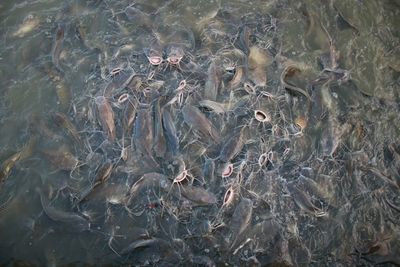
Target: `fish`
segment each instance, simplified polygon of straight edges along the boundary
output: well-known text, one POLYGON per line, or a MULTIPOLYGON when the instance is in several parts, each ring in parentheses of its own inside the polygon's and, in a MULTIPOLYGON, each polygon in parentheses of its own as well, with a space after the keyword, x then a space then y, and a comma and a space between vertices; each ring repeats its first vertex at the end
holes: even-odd
POLYGON ((217 185, 216 184, 217 182, 215 172, 215 167, 216 169, 215 163, 213 159, 206 159, 203 165, 202 175, 206 180, 208 183, 212 188, 216 188, 217 185))
POLYGON ((107 137, 110 142, 114 142, 116 135, 116 131, 114 117, 114 113, 110 104, 107 99, 103 96, 97 96, 95 99, 95 104, 96 104, 99 117, 99 121, 107 137))
POLYGON ((130 204, 132 200, 136 195, 142 187, 147 186, 155 187, 157 186, 164 190, 167 190, 167 188, 170 188, 171 184, 166 175, 159 173, 154 172, 150 172, 145 174, 131 186, 129 190, 127 195, 126 202, 127 206, 130 205, 130 204))
POLYGON ((123 118, 122 122, 124 133, 130 135, 131 130, 132 132, 132 128, 136 115, 136 111, 137 107, 135 102, 134 101, 131 97, 129 97, 124 108, 123 113, 123 118))
POLYGON ((33 152, 33 150, 37 142, 37 138, 36 136, 32 136, 29 140, 23 147, 21 150, 15 153, 5 160, 1 166, 0 173, 0 184, 9 176, 16 163, 21 160, 25 159, 31 156, 33 152))
POLYGON ((307 91, 301 88, 294 85, 292 85, 286 82, 286 78, 289 76, 291 76, 295 73, 299 71, 300 71, 300 69, 294 65, 289 65, 285 67, 281 74, 280 79, 281 84, 285 90, 286 89, 287 89, 293 92, 299 93, 303 95, 307 98, 309 102, 312 102, 311 96, 309 95, 307 91))
POLYGON ((149 239, 143 239, 137 240, 132 243, 121 251, 120 255, 125 255, 131 253, 135 250, 139 248, 151 247, 152 246, 157 246, 158 248, 163 250, 171 248, 171 244, 168 242, 162 239, 158 238, 153 238, 149 239))
POLYGON ((218 93, 219 93, 219 87, 222 79, 219 68, 215 62, 212 62, 209 67, 207 71, 208 75, 205 86, 204 93, 205 98, 208 100, 216 101, 218 93))
POLYGON ((200 107, 204 107, 211 110, 216 113, 219 114, 223 114, 227 112, 227 110, 226 105, 221 103, 210 100, 202 100, 198 103, 200 107))
POLYGON ((172 155, 176 155, 178 153, 179 145, 179 140, 177 135, 177 131, 173 120, 169 111, 165 109, 164 109, 162 113, 162 124, 164 132, 165 137, 167 142, 167 146, 168 150, 172 152, 172 155))
POLYGON ((79 198, 76 202, 74 206, 83 202, 83 201, 87 199, 90 194, 93 194, 93 191, 97 189, 100 185, 104 184, 110 177, 111 176, 114 165, 110 160, 107 160, 99 169, 97 172, 95 179, 92 186, 84 192, 83 192, 79 198))
POLYGON ((239 203, 236 207, 234 211, 233 215, 231 219, 231 224, 232 240, 230 248, 231 250, 237 246, 237 241, 239 240, 240 236, 249 225, 251 221, 253 205, 253 203, 250 199, 246 198, 242 198, 239 203))
POLYGON ((152 155, 152 148, 154 144, 153 132, 154 132, 153 118, 151 110, 146 108, 142 108, 137 111, 136 118, 134 124, 133 139, 133 143, 138 152, 142 153, 147 159, 151 161, 152 165, 159 166, 155 160, 152 155))
POLYGON ((321 217, 327 214, 320 209, 315 206, 311 201, 309 196, 304 192, 297 187, 294 183, 288 183, 287 186, 288 189, 293 198, 294 201, 298 207, 313 214, 317 217, 321 217))
POLYGON ((64 229, 69 229, 73 231, 83 232, 84 231, 90 230, 90 222, 82 216, 77 213, 73 212, 68 212, 57 209, 51 206, 50 205, 49 201, 41 190, 40 188, 36 188, 36 190, 40 196, 41 203, 45 214, 52 220, 66 225, 69 227, 64 229))
POLYGON ((82 144, 82 141, 79 135, 78 131, 75 126, 71 121, 64 113, 58 112, 53 112, 51 115, 53 119, 57 125, 64 128, 67 132, 78 144, 82 144))
POLYGON ((180 63, 185 54, 184 48, 179 45, 173 44, 172 44, 167 47, 167 60, 169 64, 174 65, 178 65, 178 67, 180 63))
POLYGON ((20 160, 21 156, 21 151, 19 151, 17 152, 11 156, 6 160, 4 162, 2 165, 0 173, 0 183, 2 182, 8 177, 16 163, 20 160))
POLYGON ((217 130, 211 122, 206 118, 204 114, 201 113, 199 109, 189 104, 187 104, 182 108, 182 112, 184 120, 189 126, 206 136, 210 136, 214 141, 218 143, 220 139, 220 135, 217 130))
POLYGON ((165 137, 164 134, 162 122, 162 117, 160 105, 160 100, 159 100, 154 103, 153 108, 154 120, 153 118, 154 124, 154 142, 153 149, 155 153, 156 157, 163 158, 164 158, 167 148, 167 142, 165 137))
POLYGON ((60 66, 60 55, 62 51, 63 47, 64 37, 65 25, 61 23, 60 23, 57 28, 56 33, 53 49, 52 54, 52 61, 54 65, 58 70, 62 71, 62 69, 60 66))
POLYGON ((245 130, 244 126, 238 133, 236 133, 230 138, 228 140, 223 146, 221 150, 218 158, 223 162, 228 162, 235 158, 240 152, 242 149, 245 143, 244 136, 244 128, 245 130))
POLYGON ((198 187, 190 185, 187 185, 179 187, 183 196, 199 205, 210 205, 215 204, 217 203, 217 199, 215 195, 201 187, 198 187))
POLYGON ((50 64, 45 64, 43 67, 43 71, 46 73, 49 78, 53 83, 55 87, 56 93, 59 103, 58 103, 61 107, 63 110, 67 110, 69 108, 71 101, 72 97, 71 96, 71 91, 69 87, 66 83, 64 77, 64 72, 56 68, 55 68, 50 64))

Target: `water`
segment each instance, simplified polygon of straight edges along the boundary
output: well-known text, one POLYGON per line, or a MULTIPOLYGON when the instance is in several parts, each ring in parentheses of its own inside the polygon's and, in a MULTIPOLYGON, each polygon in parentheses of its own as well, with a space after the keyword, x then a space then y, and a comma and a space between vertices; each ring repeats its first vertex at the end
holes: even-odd
POLYGON ((45 1, 3 1, 0 5, 0 132, 1 187, 0 192, 0 263, 6 266, 79 265, 233 266, 279 264, 289 266, 347 266, 400 265, 400 197, 400 120, 399 115, 400 5, 399 1, 240 1, 136 1, 45 1), (235 147, 230 152, 219 153, 228 141, 235 147), (245 199, 246 211, 238 208, 245 199), (158 55, 164 60, 159 66, 158 55), (83 226, 90 222, 89 231, 83 226), (104 95, 107 105, 100 101, 104 95), (167 109, 170 116, 162 116, 167 109))

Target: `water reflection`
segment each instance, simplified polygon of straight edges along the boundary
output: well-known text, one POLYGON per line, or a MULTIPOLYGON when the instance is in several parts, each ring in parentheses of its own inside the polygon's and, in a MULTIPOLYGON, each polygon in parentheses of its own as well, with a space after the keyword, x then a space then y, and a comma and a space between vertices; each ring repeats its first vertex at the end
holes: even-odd
POLYGON ((1 2, 0 95, 1 132, 0 139, 0 263, 4 265, 57 265, 214 266, 223 264, 264 266, 270 264, 293 266, 400 264, 399 251, 400 166, 399 119, 399 39, 397 29, 400 10, 397 2, 331 1, 325 3, 281 1, 153 1, 121 1, 35 1, 21 2, 5 1, 1 2))

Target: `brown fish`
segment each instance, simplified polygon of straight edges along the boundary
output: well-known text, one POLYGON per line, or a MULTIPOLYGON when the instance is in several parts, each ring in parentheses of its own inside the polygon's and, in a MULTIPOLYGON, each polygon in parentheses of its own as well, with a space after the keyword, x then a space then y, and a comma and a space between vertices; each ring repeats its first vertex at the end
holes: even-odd
POLYGON ((65 114, 58 112, 53 112, 52 115, 52 117, 56 124, 61 127, 65 129, 70 136, 79 144, 83 142, 82 141, 76 128, 71 121, 65 114))
POLYGON ((95 103, 97 107, 99 118, 99 120, 104 132, 106 132, 107 137, 110 142, 114 141, 116 136, 116 132, 114 118, 114 113, 110 104, 107 99, 103 96, 97 96, 95 99, 95 103))
POLYGON ((52 53, 52 61, 54 65, 58 70, 62 71, 61 67, 60 66, 60 55, 62 51, 64 38, 65 25, 61 24, 59 24, 57 28, 56 33, 54 45, 52 53))
POLYGON ((219 142, 220 138, 220 135, 217 130, 214 126, 205 116, 199 109, 195 107, 188 104, 186 104, 183 108, 182 110, 184 121, 191 127, 206 136, 210 136, 215 142, 219 142))
POLYGON ((43 66, 43 68, 44 72, 48 75, 49 79, 53 82, 54 85, 56 90, 56 94, 59 102, 59 104, 63 110, 67 110, 68 109, 71 102, 71 91, 69 87, 66 83, 64 77, 64 73, 60 70, 56 68, 54 68, 51 64, 47 64, 43 66))
POLYGON ((32 155, 34 146, 36 145, 37 138, 33 136, 34 137, 31 137, 27 144, 25 144, 23 148, 19 151, 12 155, 7 159, 5 160, 1 166, 0 173, 0 183, 4 181, 10 174, 16 163, 21 160, 25 159, 32 155))
POLYGON ((122 121, 124 133, 130 135, 135 118, 136 114, 136 104, 132 98, 130 96, 126 102, 125 107, 123 113, 123 119, 122 121))

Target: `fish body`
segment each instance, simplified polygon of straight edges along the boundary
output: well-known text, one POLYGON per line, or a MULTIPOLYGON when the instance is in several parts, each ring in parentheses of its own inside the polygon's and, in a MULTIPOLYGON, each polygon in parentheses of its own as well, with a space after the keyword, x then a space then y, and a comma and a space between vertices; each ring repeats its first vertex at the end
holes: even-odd
POLYGON ((211 122, 205 116, 199 109, 195 107, 188 104, 183 107, 182 111, 184 120, 189 126, 206 136, 210 136, 215 142, 219 142, 220 138, 220 135, 217 130, 211 122))
POLYGON ((253 203, 250 199, 246 198, 243 198, 236 207, 233 214, 231 221, 231 229, 233 236, 233 240, 231 244, 231 249, 232 249, 237 245, 237 241, 241 235, 251 222, 253 203))
POLYGON ((68 212, 57 209, 51 206, 50 207, 49 201, 44 195, 44 194, 41 190, 37 188, 36 191, 39 193, 42 206, 45 214, 53 221, 65 224, 69 226, 71 230, 75 230, 80 232, 88 230, 90 230, 90 222, 83 217, 77 213, 73 212, 68 212))
POLYGON ((56 123, 56 124, 65 129, 70 136, 79 144, 83 143, 79 135, 78 131, 75 126, 71 121, 65 114, 59 112, 55 112, 53 113, 52 114, 53 119, 56 123))
POLYGON ((178 151, 179 147, 179 140, 177 136, 177 132, 174 121, 173 120, 169 111, 165 109, 164 109, 162 113, 162 124, 164 132, 165 137, 167 142, 167 146, 170 151, 171 151, 173 155, 176 155, 178 151))
POLYGON ((116 135, 116 131, 114 117, 114 113, 110 104, 107 99, 103 96, 97 96, 95 99, 95 104, 96 104, 99 117, 99 121, 102 127, 104 132, 106 133, 107 137, 110 142, 114 142, 116 135))
POLYGON ((209 205, 217 203, 217 199, 215 195, 201 187, 197 187, 189 185, 185 185, 185 186, 180 187, 183 196, 184 196, 188 199, 200 205, 209 205))
POLYGON ((224 162, 229 162, 239 154, 243 147, 245 142, 243 136, 244 132, 242 127, 242 129, 239 133, 234 134, 223 146, 220 152, 219 159, 224 162))

